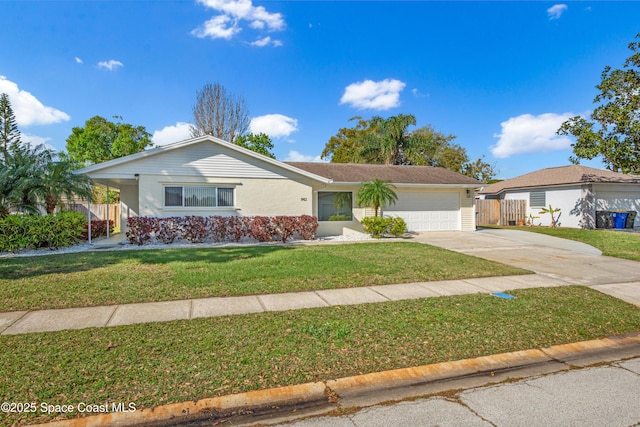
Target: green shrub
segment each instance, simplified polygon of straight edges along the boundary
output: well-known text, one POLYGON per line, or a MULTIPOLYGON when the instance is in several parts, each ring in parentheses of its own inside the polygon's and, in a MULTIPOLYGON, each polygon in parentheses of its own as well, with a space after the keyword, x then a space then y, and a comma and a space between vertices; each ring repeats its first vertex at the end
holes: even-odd
POLYGON ((352 219, 353 218, 349 215, 345 215, 343 214, 341 215, 333 215, 329 217, 329 221, 351 221, 352 219))
POLYGON ((405 233, 407 228, 406 223, 403 218, 397 217, 392 217, 391 225, 389 229, 389 233, 395 237, 400 237, 405 233))
POLYGON ((71 245, 78 242, 86 225, 86 219, 82 213, 76 212, 61 212, 57 214, 41 216, 12 214, 0 219, 0 252, 16 252, 22 249, 35 249, 45 247, 54 249, 71 245))
POLYGON ((392 222, 392 218, 372 217, 366 217, 361 220, 361 222, 366 233, 370 234, 373 238, 379 238, 383 236, 387 233, 390 227, 392 222))
POLYGON ((406 230, 406 223, 401 217, 388 217, 384 218, 380 217, 364 217, 361 221, 365 232, 376 238, 380 238, 388 234, 398 237, 402 236, 406 230))

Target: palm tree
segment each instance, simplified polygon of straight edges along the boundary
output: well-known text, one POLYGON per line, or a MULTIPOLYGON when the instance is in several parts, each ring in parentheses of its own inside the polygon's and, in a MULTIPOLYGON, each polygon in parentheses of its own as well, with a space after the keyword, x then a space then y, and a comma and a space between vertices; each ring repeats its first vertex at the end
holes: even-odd
POLYGON ((370 122, 371 132, 364 133, 357 142, 362 147, 358 154, 360 161, 367 163, 379 163, 389 165, 420 164, 426 164, 424 153, 428 151, 431 145, 430 140, 427 136, 420 133, 411 133, 407 131, 408 127, 417 123, 414 115, 399 114, 385 119, 378 116, 373 117, 370 122))
POLYGON ((89 183, 88 179, 85 175, 75 174, 73 164, 69 161, 63 159, 58 161, 52 161, 48 163, 40 184, 41 188, 41 196, 44 202, 47 214, 51 214, 55 212, 57 205, 61 203, 63 196, 69 199, 76 197, 84 199, 88 198, 89 188, 89 183))
POLYGON ((374 179, 370 182, 364 182, 357 194, 357 204, 360 206, 369 206, 374 208, 376 218, 378 215, 379 208, 383 208, 390 204, 394 204, 397 200, 397 196, 394 190, 396 188, 388 181, 374 179))
POLYGON ((54 161, 54 154, 42 145, 34 147, 25 145, 16 147, 8 154, 0 164, 0 217, 6 216, 12 211, 34 214, 40 213, 39 207, 44 204, 47 214, 53 213, 63 196, 72 197, 76 195, 86 199, 88 192, 88 181, 85 176, 73 174, 73 165, 67 160, 54 161))
POLYGON ((0 174, 0 215, 5 216, 11 211, 15 211, 32 214, 38 214, 38 204, 41 194, 41 181, 46 169, 46 165, 51 161, 51 152, 41 145, 34 148, 26 146, 17 146, 7 154, 2 164, 0 174))

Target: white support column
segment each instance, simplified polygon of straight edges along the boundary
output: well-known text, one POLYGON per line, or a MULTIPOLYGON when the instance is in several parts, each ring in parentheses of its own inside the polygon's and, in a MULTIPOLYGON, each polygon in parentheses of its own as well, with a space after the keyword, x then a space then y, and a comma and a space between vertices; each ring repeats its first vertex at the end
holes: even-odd
POLYGON ((109 210, 110 206, 109 201, 109 187, 107 184, 106 197, 106 237, 108 240, 110 236, 109 217, 109 210))

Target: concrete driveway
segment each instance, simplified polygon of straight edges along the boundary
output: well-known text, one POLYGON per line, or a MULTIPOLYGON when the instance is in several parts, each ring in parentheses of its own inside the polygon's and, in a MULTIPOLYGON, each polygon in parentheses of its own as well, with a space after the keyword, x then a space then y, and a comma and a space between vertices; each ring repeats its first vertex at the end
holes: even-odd
POLYGON ((640 305, 640 263, 601 255, 600 251, 593 247, 582 243, 524 231, 503 229, 481 229, 474 232, 436 232, 422 233, 414 237, 416 241, 491 260, 523 268, 573 284, 589 286, 616 297, 640 305))

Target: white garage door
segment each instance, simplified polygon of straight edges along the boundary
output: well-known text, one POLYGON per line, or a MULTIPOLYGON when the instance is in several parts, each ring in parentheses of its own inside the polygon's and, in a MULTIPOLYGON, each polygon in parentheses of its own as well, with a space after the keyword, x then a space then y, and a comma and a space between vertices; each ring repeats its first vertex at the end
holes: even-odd
POLYGON ((406 222, 409 231, 448 231, 461 229, 459 194, 455 192, 435 192, 433 193, 398 193, 398 201, 384 210, 384 216, 398 216, 403 218, 406 222))

